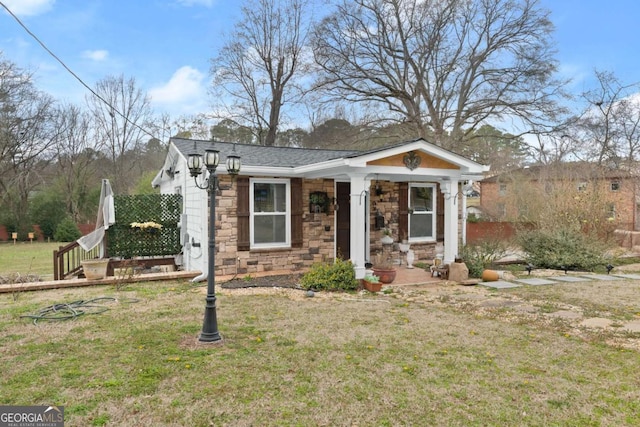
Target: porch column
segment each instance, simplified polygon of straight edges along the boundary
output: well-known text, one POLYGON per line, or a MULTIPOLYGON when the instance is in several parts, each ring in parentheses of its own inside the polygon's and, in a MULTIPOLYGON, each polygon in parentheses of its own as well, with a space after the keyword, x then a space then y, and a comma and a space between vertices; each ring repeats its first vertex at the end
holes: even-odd
POLYGON ((350 250, 351 260, 354 264, 356 279, 362 279, 365 275, 366 251, 366 240, 367 230, 366 229, 368 222, 366 218, 368 199, 367 195, 370 185, 370 179, 365 179, 366 175, 350 175, 351 192, 350 217, 350 250))
POLYGON ((453 263, 458 253, 458 216, 457 203, 456 203, 458 196, 457 192, 458 184, 458 180, 442 181, 440 184, 441 191, 444 196, 444 254, 443 263, 453 263))

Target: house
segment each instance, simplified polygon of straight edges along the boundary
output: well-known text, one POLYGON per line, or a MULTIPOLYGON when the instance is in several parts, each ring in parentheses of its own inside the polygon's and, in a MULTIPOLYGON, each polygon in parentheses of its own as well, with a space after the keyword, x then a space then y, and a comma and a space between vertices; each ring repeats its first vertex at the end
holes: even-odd
POLYGON ((488 168, 420 139, 363 152, 351 150, 328 150, 262 146, 172 138, 164 165, 153 181, 154 187, 159 187, 162 193, 178 193, 183 195, 182 236, 184 269, 206 271, 207 254, 208 210, 207 192, 197 188, 187 168, 188 153, 203 153, 206 148, 220 151, 220 166, 217 171, 220 189, 217 197, 216 214, 216 269, 222 274, 244 275, 279 270, 304 270, 314 263, 339 257, 353 261, 357 279, 364 277, 365 266, 382 247, 380 240, 386 227, 390 229, 395 242, 407 239, 415 253, 415 259, 433 259, 437 243, 444 245, 444 262, 452 262, 457 257, 462 206, 460 186, 466 181, 480 179, 488 168), (227 156, 234 152, 241 157, 242 166, 238 177, 230 177, 223 166, 227 156))
POLYGON ((496 220, 512 222, 529 220, 541 211, 556 209, 568 212, 579 212, 585 223, 594 220, 604 221, 619 230, 640 230, 640 218, 638 214, 638 192, 637 179, 629 172, 616 168, 606 167, 587 162, 569 162, 546 165, 534 165, 480 180, 481 192, 480 204, 483 214, 496 220))

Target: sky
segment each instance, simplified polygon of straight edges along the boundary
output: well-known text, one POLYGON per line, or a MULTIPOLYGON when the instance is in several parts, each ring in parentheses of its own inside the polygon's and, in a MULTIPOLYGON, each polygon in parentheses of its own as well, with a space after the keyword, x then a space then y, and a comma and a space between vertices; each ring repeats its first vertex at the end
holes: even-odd
MULTIPOLYGON (((223 44, 225 32, 229 32, 240 16, 240 0, 0 0, 7 7, 57 56, 90 87, 107 76, 135 77, 137 85, 149 94, 155 112, 168 112, 174 117, 208 111, 211 107, 208 89, 210 83, 209 60, 223 44)), ((592 87, 594 70, 611 71, 624 83, 640 82, 640 45, 635 29, 640 21, 640 2, 636 0, 539 0, 541 5, 551 11, 551 19, 556 27, 555 38, 562 77, 572 79, 571 90, 577 94, 592 87)), ((33 72, 36 86, 61 101, 81 104, 88 90, 67 71, 11 16, 0 5, 0 50, 4 59, 33 72)))

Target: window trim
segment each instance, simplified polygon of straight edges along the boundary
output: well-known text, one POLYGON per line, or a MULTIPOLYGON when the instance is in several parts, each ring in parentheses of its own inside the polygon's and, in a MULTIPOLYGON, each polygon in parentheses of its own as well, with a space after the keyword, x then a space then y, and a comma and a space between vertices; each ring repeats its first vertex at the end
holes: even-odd
POLYGON ((436 241, 437 235, 437 188, 436 184, 430 183, 409 183, 407 191, 408 214, 407 223, 407 236, 409 242, 432 242, 436 241), (432 211, 420 211, 416 212, 411 205, 411 192, 412 188, 431 188, 432 192, 432 211), (431 215, 432 234, 429 236, 411 237, 411 221, 413 215, 431 215))
POLYGON ((250 178, 249 183, 249 223, 250 245, 250 249, 291 248, 291 215, 292 211, 291 202, 291 183, 289 179, 275 178, 250 178), (285 184, 285 190, 286 209, 284 213, 274 212, 262 213, 254 211, 254 196, 255 184, 285 184), (285 217, 285 241, 276 243, 255 243, 255 228, 254 224, 256 216, 268 216, 280 215, 285 217))

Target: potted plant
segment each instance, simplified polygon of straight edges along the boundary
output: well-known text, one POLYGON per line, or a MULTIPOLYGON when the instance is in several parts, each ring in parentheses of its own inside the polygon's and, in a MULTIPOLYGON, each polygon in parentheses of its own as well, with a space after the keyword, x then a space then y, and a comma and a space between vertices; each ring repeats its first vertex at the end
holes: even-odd
POLYGON ((383 232, 383 236, 381 239, 381 243, 384 245, 388 245, 393 244, 393 239, 391 236, 391 231, 389 228, 385 228, 381 231, 383 232))
POLYGON ((396 276, 396 270, 393 263, 390 252, 386 253, 383 252, 375 257, 375 261, 372 268, 374 275, 376 275, 381 283, 386 284, 392 283, 396 276))
POLYGON ((379 277, 374 274, 367 274, 363 279, 363 284, 366 290, 370 292, 378 292, 381 290, 382 284, 380 281, 379 277))
POLYGON ((326 213, 328 209, 328 204, 329 200, 326 192, 321 192, 317 191, 317 192, 310 193, 309 197, 310 207, 310 213, 326 213))

